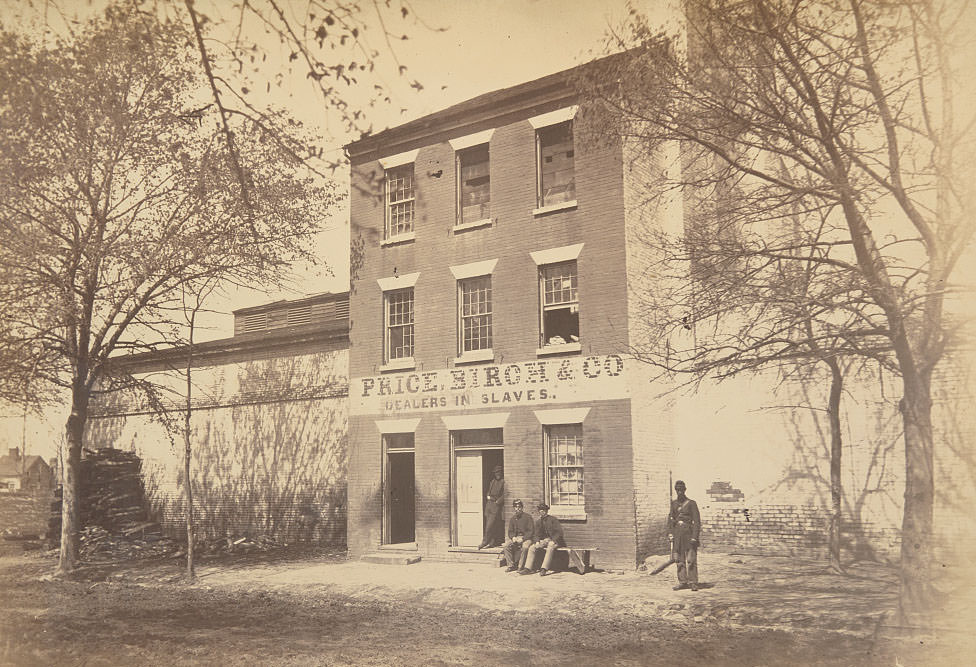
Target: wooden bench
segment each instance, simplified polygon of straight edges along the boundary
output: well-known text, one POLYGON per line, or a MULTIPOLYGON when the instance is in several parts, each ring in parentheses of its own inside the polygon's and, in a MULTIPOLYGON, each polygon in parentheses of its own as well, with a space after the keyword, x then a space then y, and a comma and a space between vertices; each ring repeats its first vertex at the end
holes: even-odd
POLYGON ((567 552, 569 561, 569 567, 574 568, 582 575, 594 569, 591 562, 591 552, 599 550, 594 547, 583 547, 573 546, 571 547, 560 547, 555 551, 562 552, 567 552))

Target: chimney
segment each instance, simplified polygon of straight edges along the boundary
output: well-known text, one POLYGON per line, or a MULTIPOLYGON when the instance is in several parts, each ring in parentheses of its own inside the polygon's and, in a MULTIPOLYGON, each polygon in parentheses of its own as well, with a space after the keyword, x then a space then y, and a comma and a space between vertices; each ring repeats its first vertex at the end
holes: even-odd
POLYGON ((14 447, 16 448, 9 448, 8 452, 11 459, 15 460, 19 459, 19 448, 14 447))

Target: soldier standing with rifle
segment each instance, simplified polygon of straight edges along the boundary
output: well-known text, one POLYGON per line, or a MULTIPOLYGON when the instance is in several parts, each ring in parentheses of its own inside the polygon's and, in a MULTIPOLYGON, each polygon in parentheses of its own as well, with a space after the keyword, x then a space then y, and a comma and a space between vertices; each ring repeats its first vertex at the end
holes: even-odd
POLYGON ((672 559, 676 562, 678 583, 673 590, 690 588, 694 591, 698 590, 697 552, 699 545, 701 522, 699 510, 695 501, 685 496, 686 486, 683 481, 679 480, 673 485, 678 497, 671 504, 668 520, 669 537, 672 541, 672 559))

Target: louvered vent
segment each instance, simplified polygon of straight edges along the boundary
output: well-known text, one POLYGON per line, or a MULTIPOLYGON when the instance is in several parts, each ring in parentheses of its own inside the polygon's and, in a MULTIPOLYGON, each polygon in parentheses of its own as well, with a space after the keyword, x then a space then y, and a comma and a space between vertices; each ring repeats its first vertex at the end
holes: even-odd
POLYGON ((243 318, 241 333, 247 333, 265 330, 267 327, 267 313, 262 313, 247 314, 243 318))
POLYGON ((310 323, 312 314, 310 306, 306 305, 297 307, 289 308, 287 315, 287 326, 293 326, 304 325, 310 323))
POLYGON ((341 300, 337 300, 335 303, 335 319, 348 319, 349 315, 349 303, 348 298, 341 300))

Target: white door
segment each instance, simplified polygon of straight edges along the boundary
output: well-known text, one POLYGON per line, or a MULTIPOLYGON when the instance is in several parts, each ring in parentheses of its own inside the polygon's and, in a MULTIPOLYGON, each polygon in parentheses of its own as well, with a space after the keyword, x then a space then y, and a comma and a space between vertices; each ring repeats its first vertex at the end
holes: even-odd
POLYGON ((483 507, 484 501, 482 489, 482 456, 480 451, 456 452, 455 484, 457 503, 457 546, 479 546, 483 537, 483 507))

